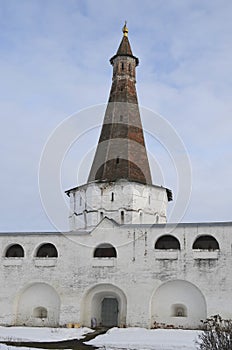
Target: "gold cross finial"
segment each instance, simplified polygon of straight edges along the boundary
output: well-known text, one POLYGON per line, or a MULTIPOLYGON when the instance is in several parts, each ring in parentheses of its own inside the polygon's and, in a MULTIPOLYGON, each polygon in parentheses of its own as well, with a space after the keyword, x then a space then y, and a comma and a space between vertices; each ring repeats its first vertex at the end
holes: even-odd
POLYGON ((125 23, 123 27, 123 31, 122 29, 123 33, 123 35, 126 36, 128 36, 128 30, 127 25, 127 21, 125 21, 125 23))

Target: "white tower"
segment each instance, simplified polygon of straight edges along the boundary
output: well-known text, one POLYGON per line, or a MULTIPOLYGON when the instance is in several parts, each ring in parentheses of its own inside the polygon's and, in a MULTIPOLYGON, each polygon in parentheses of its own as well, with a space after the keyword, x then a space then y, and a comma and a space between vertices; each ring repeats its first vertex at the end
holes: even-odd
POLYGON ((140 61, 133 55, 128 38, 128 30, 125 24, 123 30, 123 37, 117 52, 110 60, 113 67, 112 85, 100 137, 87 184, 67 190, 66 194, 70 197, 70 230, 76 230, 83 229, 90 230, 98 224, 105 216, 113 219, 120 224, 153 224, 166 222, 166 209, 168 201, 173 200, 171 191, 163 187, 152 185, 151 173, 147 156, 136 91, 136 67, 140 61))

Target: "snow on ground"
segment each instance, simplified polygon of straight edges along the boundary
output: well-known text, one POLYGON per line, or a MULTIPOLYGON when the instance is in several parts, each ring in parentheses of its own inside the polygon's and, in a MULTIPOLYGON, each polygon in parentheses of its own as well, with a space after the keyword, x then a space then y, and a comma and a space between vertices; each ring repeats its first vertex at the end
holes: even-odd
POLYGON ((38 348, 19 347, 9 346, 4 344, 0 344, 0 350, 37 350, 35 349, 40 350, 44 350, 40 348, 36 349, 38 348))
MULTIPOLYGON (((112 328, 105 335, 100 335, 86 344, 98 346, 105 350, 122 350, 120 349, 135 350, 197 350, 197 347, 195 343, 201 331, 170 329, 172 330, 162 329, 149 330, 142 328, 112 328)), ((55 328, 23 327, 0 327, 0 341, 22 341, 45 342, 58 341, 72 339, 83 339, 85 334, 94 331, 88 328, 55 328)), ((30 348, 20 347, 17 348, 0 344, 0 350, 30 350, 30 348)))
POLYGON ((81 328, 57 328, 35 327, 0 327, 0 341, 18 341, 41 342, 51 342, 72 339, 82 339, 86 333, 93 332, 90 328, 85 327, 81 328))
POLYGON ((100 335, 94 339, 85 344, 99 346, 106 350, 118 349, 149 350, 196 350, 197 348, 195 342, 197 338, 201 331, 185 330, 174 330, 161 329, 149 330, 141 328, 125 328, 127 329, 112 328, 105 335, 100 335))

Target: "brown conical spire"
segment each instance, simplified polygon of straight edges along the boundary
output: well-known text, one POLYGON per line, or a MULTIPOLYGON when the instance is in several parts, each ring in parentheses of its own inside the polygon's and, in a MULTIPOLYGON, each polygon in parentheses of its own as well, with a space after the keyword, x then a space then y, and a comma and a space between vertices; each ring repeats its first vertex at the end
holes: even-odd
POLYGON ((133 56, 132 52, 128 38, 128 28, 126 26, 126 21, 125 24, 122 31, 123 31, 123 37, 119 46, 117 53, 117 55, 126 55, 133 56))
POLYGON ((110 60, 113 67, 113 72, 112 85, 99 141, 90 173, 88 182, 95 181, 115 181, 119 179, 125 179, 129 181, 134 181, 146 184, 152 184, 149 164, 145 145, 137 98, 135 83, 135 69, 139 62, 138 58, 133 56, 129 41, 127 36, 128 30, 125 23, 123 30, 123 36, 117 52, 110 60))

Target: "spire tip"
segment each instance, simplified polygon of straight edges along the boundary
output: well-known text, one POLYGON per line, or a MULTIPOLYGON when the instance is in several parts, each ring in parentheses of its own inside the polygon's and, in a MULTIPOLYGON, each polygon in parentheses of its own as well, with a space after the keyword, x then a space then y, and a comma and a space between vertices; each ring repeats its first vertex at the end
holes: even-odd
POLYGON ((128 35, 127 21, 126 20, 122 30, 123 31, 123 35, 127 37, 128 35))

